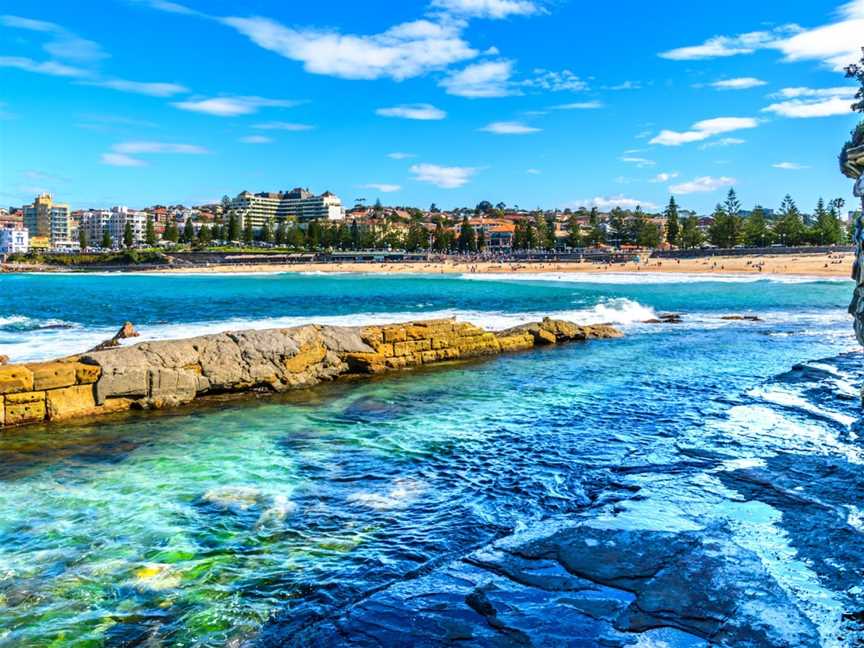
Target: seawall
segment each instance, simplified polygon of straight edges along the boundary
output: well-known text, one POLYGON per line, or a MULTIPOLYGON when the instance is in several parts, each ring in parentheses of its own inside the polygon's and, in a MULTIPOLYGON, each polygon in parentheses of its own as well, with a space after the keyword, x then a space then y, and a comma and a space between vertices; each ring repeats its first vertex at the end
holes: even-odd
POLYGON ((483 357, 561 343, 620 337, 621 333, 609 325, 580 326, 566 321, 548 319, 494 333, 453 319, 419 321, 381 326, 349 327, 309 325, 284 329, 235 331, 181 340, 146 342, 50 362, 7 365, 0 366, 0 430, 22 425, 62 421, 138 409, 157 409, 181 406, 212 395, 239 393, 284 392, 346 377, 369 375, 463 359, 483 357))

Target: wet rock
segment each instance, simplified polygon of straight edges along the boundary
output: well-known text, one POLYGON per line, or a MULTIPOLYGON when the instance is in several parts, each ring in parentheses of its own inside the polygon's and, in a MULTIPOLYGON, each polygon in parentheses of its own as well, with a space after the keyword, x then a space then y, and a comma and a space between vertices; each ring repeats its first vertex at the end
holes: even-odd
POLYGON ((683 320, 681 315, 676 313, 662 313, 651 319, 642 322, 648 324, 675 324, 682 323, 683 320))
POLYGON ((720 318, 721 320, 732 321, 741 321, 758 322, 762 322, 763 320, 757 316, 749 315, 727 315, 720 318))

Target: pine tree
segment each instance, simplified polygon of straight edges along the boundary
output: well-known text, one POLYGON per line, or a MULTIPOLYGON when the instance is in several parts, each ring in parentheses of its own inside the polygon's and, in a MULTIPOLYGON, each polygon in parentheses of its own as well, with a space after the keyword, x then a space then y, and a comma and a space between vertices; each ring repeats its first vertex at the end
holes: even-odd
POLYGON ((606 237, 606 232, 600 225, 598 209, 596 207, 592 207, 589 217, 589 240, 590 244, 595 245, 605 243, 606 237))
POLYGON ((350 230, 351 244, 351 249, 355 250, 359 249, 360 243, 360 233, 359 226, 356 219, 352 219, 352 222, 350 230))
POLYGON ((79 246, 82 251, 89 247, 89 243, 86 230, 82 228, 79 228, 79 246))
POLYGON ((774 230, 775 234, 781 243, 788 246, 795 246, 799 245, 804 241, 805 233, 805 228, 801 214, 791 196, 787 194, 782 203, 780 209, 780 219, 775 223, 774 230))
POLYGON ((474 230, 466 214, 463 218, 458 239, 458 245, 459 251, 463 253, 476 251, 476 238, 474 230))
POLYGON ((672 196, 664 213, 666 220, 666 241, 671 245, 677 245, 680 231, 678 208, 674 196, 672 196))
POLYGON ((105 249, 109 249, 113 247, 113 242, 108 228, 107 226, 103 228, 101 247, 105 249))
POLYGON ((276 245, 284 245, 286 242, 286 229, 284 220, 280 220, 277 226, 274 236, 275 241, 276 245))
POLYGON ((266 243, 273 243, 275 235, 274 236, 273 224, 272 220, 268 219, 262 229, 261 236, 261 240, 266 243))
POLYGON ((131 248, 134 244, 134 233, 131 221, 127 220, 124 225, 123 240, 124 247, 131 248))
POLYGON ((683 222, 679 239, 681 247, 685 249, 695 248, 701 246, 704 242, 705 238, 703 233, 699 228, 698 220, 696 216, 688 216, 683 222))
POLYGON ((239 218, 233 211, 229 213, 227 240, 232 241, 239 241, 241 237, 241 223, 239 218))
POLYGON ((243 229, 242 236, 242 241, 248 245, 254 241, 254 231, 252 225, 251 218, 246 217, 245 219, 245 225, 243 229))
POLYGON ((146 222, 145 237, 145 242, 147 246, 152 247, 156 245, 157 243, 155 228, 152 216, 148 214, 146 222))
POLYGON ((574 214, 569 217, 568 222, 568 230, 567 245, 571 248, 581 248, 584 243, 581 231, 581 227, 577 216, 574 214))
POLYGON ((771 232, 766 221, 764 209, 757 204, 743 225, 743 241, 747 246, 754 247, 765 247, 772 241, 771 232))
POLYGON ((194 241, 195 235, 194 227, 191 218, 186 220, 184 227, 183 236, 183 242, 191 244, 194 241))

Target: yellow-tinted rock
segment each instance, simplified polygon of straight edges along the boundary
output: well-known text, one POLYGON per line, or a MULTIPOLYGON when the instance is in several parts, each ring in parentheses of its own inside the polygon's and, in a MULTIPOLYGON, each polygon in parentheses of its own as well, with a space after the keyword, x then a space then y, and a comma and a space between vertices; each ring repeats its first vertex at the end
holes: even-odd
POLYGON ((76 369, 74 363, 52 362, 50 363, 41 363, 28 365, 33 374, 33 390, 40 390, 55 389, 75 385, 76 381, 76 369))
MULTIPOLYGON (((32 397, 32 400, 17 399, 15 402, 10 402, 10 396, 7 395, 5 403, 5 425, 9 426, 40 422, 45 419, 46 411, 46 406, 44 396, 44 392, 34 392, 36 393, 23 394, 32 397)), ((14 396, 24 396, 21 394, 15 394, 14 396)))
POLYGON ((91 365, 80 363, 74 363, 76 379, 77 384, 92 384, 98 381, 101 374, 101 368, 96 365, 91 365))
POLYGON ((324 359, 327 350, 320 344, 315 344, 308 347, 301 349, 299 353, 292 357, 284 361, 284 366, 289 373, 299 373, 306 370, 309 366, 317 363, 324 359))
POLYGON ((383 338, 384 342, 401 342, 406 340, 406 330, 401 327, 388 327, 383 330, 383 338))
POLYGON ((80 385, 63 389, 51 390, 47 392, 47 412, 49 420, 62 420, 80 416, 91 415, 97 413, 97 408, 92 385, 80 385))
POLYGON ((23 404, 41 401, 45 400, 45 391, 29 391, 27 392, 21 392, 13 394, 8 394, 5 399, 7 405, 10 404, 23 404))
POLYGON ((27 366, 21 365, 9 365, 5 366, 0 366, 0 394, 5 394, 23 391, 31 391, 33 388, 33 373, 27 366))
POLYGON ((5 426, 5 400, 4 396, 0 396, 0 427, 5 426))

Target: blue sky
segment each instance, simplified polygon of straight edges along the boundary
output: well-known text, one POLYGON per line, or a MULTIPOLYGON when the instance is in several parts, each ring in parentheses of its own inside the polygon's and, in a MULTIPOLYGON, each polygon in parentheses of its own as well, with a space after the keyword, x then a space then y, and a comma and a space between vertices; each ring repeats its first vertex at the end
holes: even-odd
POLYGON ((864 44, 864 2, 726 0, 723 4, 686 1, 590 3, 577 0, 458 0, 337 2, 98 0, 85 2, 6 0, 0 20, 0 204, 19 205, 48 190, 74 208, 203 202, 238 193, 307 186, 314 191, 334 190, 349 206, 358 197, 394 204, 456 206, 487 200, 528 207, 664 205, 672 191, 684 206, 707 212, 734 184, 745 205, 777 206, 788 191, 808 210, 819 196, 851 198, 850 184, 837 172, 836 154, 856 120, 848 109, 854 89, 839 70, 864 44))

